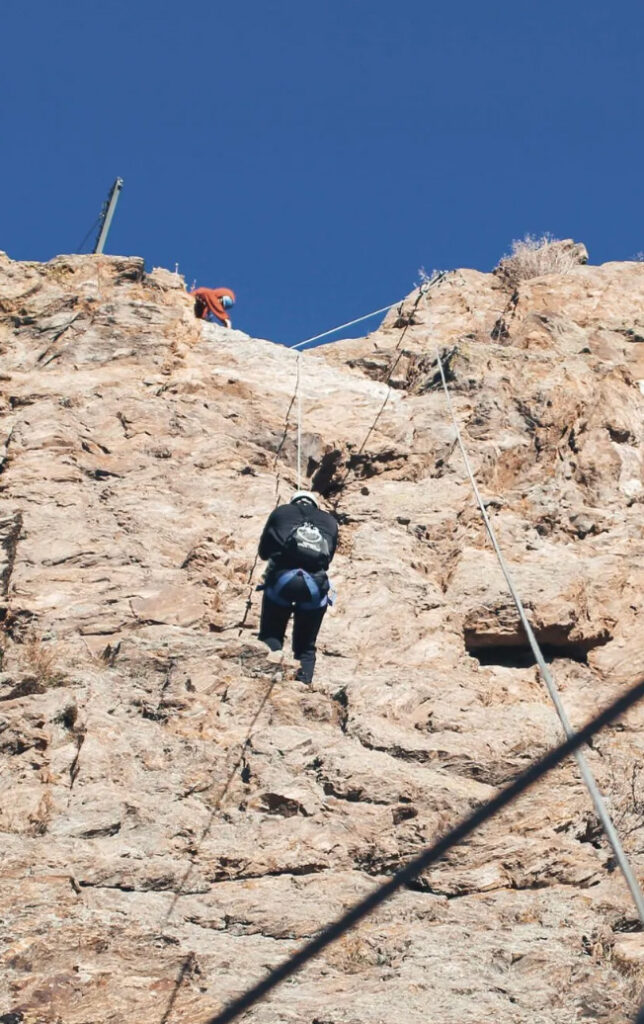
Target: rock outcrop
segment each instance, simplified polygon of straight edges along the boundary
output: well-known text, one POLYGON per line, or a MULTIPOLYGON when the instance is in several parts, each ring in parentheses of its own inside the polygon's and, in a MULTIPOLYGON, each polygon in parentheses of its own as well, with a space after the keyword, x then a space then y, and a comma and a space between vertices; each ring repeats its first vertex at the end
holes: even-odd
MULTIPOLYGON (((206 1018, 557 741, 560 731, 473 503, 437 376, 435 346, 444 352, 455 404, 482 492, 573 723, 579 724, 644 671, 641 618, 644 577, 643 500, 644 264, 615 263, 519 282, 466 270, 447 275, 421 302, 417 291, 369 337, 313 350, 302 357, 306 478, 341 520, 341 543, 333 574, 340 602, 324 623, 315 684, 297 683, 289 655, 280 665, 257 640, 256 543, 267 512, 295 487, 294 352, 195 320, 181 279, 131 258, 77 256, 21 265, 0 256, 0 335, 3 430, 0 439, 0 516, 3 643, 0 701, 3 969, 0 978, 0 1022, 197 1022, 206 1018)), ((631 899, 607 849, 574 763, 563 767, 251 1012, 255 1022, 572 1024, 581 1021, 626 1024, 640 994, 644 945, 631 899)), ((588 755, 640 879, 644 881, 643 707, 597 739, 588 755)))

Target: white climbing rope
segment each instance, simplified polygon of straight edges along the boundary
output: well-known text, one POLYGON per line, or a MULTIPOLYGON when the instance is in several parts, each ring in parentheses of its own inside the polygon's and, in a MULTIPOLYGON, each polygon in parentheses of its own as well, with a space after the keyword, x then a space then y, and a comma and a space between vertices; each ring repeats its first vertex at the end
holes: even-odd
POLYGON ((381 313, 386 312, 399 305, 401 305, 406 301, 406 297, 402 299, 350 321, 297 343, 288 347, 295 350, 302 348, 307 345, 330 335, 368 319, 381 313))
POLYGON ((301 491, 301 481, 302 477, 301 466, 302 444, 302 407, 301 384, 301 376, 302 372, 301 363, 301 353, 297 352, 297 378, 296 383, 297 405, 297 490, 301 491))
MULTIPOLYGON (((296 405, 297 427, 297 491, 301 490, 302 482, 302 391, 301 387, 302 377, 302 370, 301 351, 297 351, 296 376, 296 405)), ((385 312, 403 303, 406 299, 402 299, 396 302, 314 336, 288 347, 294 350, 299 350, 311 343, 335 333, 340 330, 354 325, 381 313, 385 312)))
MULTIPOLYGON (((302 392, 301 387, 302 375, 301 352, 297 351, 296 376, 296 387, 297 445, 297 490, 301 490, 302 472, 301 462, 302 458, 302 392)), ((407 298, 402 299, 326 331, 288 347, 293 350, 301 350, 304 346, 368 319, 398 306, 402 306, 407 298)), ((447 272, 439 271, 429 280, 422 282, 419 291, 419 295, 413 308, 415 310, 421 297, 424 297, 429 289, 443 280, 447 272)), ((402 355, 402 351, 397 357, 388 375, 387 384, 389 384, 395 368, 402 355)), ((375 421, 380 417, 388 398, 391 390, 390 386, 384 402, 375 421)), ((375 422, 363 442, 361 452, 375 425, 375 422)))
MULTIPOLYGON (((567 739, 571 738, 574 733, 555 682, 526 615, 525 610, 504 557, 477 485, 452 402, 439 349, 436 346, 436 359, 447 404, 467 473, 485 526, 532 651, 553 703, 567 739)), ((583 752, 577 749, 574 753, 582 779, 588 790, 596 812, 631 894, 641 922, 644 926, 644 896, 624 850, 601 793, 583 752)))

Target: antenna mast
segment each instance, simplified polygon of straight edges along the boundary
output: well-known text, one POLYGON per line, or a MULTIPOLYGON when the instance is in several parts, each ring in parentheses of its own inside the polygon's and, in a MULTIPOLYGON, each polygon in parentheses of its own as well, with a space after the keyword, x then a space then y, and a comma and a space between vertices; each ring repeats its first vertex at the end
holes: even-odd
POLYGON ((120 192, 123 186, 123 178, 117 178, 114 182, 107 199, 104 204, 100 218, 101 222, 98 237, 93 251, 95 254, 102 253, 112 221, 120 192))

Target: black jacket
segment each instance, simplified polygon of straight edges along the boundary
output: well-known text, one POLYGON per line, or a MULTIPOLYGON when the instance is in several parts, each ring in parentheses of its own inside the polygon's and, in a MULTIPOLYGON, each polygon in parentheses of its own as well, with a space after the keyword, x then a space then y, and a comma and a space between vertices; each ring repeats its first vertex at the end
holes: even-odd
POLYGON ((273 510, 266 523, 259 544, 259 557, 265 560, 272 560, 276 568, 280 568, 280 557, 288 537, 297 526, 304 522, 309 522, 318 527, 329 543, 330 557, 329 562, 333 557, 337 546, 338 534, 337 521, 329 514, 317 508, 310 502, 297 502, 279 506, 273 510))

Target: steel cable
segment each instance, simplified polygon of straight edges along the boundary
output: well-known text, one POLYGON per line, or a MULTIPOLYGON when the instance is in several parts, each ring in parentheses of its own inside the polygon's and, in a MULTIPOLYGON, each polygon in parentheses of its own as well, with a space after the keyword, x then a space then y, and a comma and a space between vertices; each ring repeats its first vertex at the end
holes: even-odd
MULTIPOLYGON (((442 384, 457 440, 474 494, 489 537, 530 646, 566 736, 573 736, 573 730, 556 685, 531 626, 500 546, 477 485, 452 402, 440 352, 437 347, 436 358, 442 384)), ((626 855, 601 793, 583 752, 579 750, 575 754, 580 773, 590 795, 596 812, 632 896, 642 925, 644 925, 644 896, 626 855)))
POLYGON ((90 236, 95 230, 98 226, 101 220, 102 215, 99 216, 94 223, 90 228, 81 242, 75 251, 79 254, 82 254, 82 249, 85 244, 90 236))

